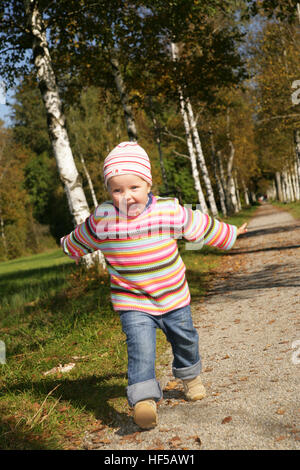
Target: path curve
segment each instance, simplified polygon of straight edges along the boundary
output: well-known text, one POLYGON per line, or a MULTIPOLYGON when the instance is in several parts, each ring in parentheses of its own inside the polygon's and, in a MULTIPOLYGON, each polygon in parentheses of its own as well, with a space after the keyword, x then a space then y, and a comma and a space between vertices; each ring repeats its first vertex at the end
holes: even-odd
POLYGON ((163 368, 163 378, 161 382, 164 389, 164 398, 159 407, 159 424, 154 430, 142 431, 133 423, 131 416, 96 434, 86 433, 83 444, 86 449, 168 450, 181 449, 197 450, 246 449, 300 449, 300 303, 300 223, 286 212, 267 204, 259 207, 255 216, 250 222, 248 233, 240 238, 222 263, 222 269, 215 272, 215 280, 203 303, 192 304, 193 319, 199 333, 203 370, 202 377, 209 396, 200 402, 191 403, 184 400, 181 386, 172 376, 170 368, 170 350, 166 354, 166 364, 163 368))

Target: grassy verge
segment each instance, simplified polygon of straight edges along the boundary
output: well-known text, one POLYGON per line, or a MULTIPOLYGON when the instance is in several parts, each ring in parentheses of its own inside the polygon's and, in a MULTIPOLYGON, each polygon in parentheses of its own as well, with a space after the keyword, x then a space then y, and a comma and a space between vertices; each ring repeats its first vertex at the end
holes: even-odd
POLYGON ((292 216, 296 219, 300 219, 300 202, 286 203, 282 203, 275 201, 271 203, 274 205, 274 206, 286 211, 290 212, 292 216))
MULTIPOLYGON (((0 318, 0 339, 6 347, 6 364, 0 364, 0 449, 72 449, 79 448, 84 431, 110 425, 123 419, 127 421, 129 412, 126 399, 127 371, 127 361, 125 335, 121 331, 118 316, 112 309, 110 301, 109 279, 106 273, 100 273, 96 270, 86 272, 76 265, 58 250, 0 264, 0 287, 1 295, 0 318), (44 374, 60 365, 76 364, 68 373, 44 374)), ((181 250, 183 259, 187 267, 187 275, 194 302, 202 298, 209 282, 210 271, 222 261, 222 251, 205 247, 201 252, 181 250)), ((253 209, 225 221, 239 225, 252 216, 253 209)), ((158 351, 163 351, 167 345, 162 333, 158 331, 158 351)))

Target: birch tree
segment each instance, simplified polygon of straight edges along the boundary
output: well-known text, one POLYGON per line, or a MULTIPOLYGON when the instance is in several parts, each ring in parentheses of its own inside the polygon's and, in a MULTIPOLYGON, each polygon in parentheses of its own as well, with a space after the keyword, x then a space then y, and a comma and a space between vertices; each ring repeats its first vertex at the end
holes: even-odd
MULTIPOLYGON (((197 166, 196 156, 194 147, 191 128, 186 107, 186 103, 185 99, 183 95, 182 88, 178 85, 178 92, 180 104, 180 110, 183 120, 186 135, 187 145, 191 163, 192 175, 193 176, 195 189, 197 193, 200 206, 203 213, 208 213, 208 210, 201 185, 200 180, 199 174, 197 166)), ((171 42, 171 49, 172 59, 175 63, 178 57, 177 52, 177 48, 175 44, 171 42)))
POLYGON ((200 139, 195 119, 192 107, 188 97, 186 100, 187 109, 195 146, 197 154, 199 165, 206 189, 207 197, 212 215, 215 217, 219 214, 218 213, 213 190, 210 178, 204 156, 200 139))
MULTIPOLYGON (((53 151, 57 164, 59 174, 65 189, 70 211, 76 225, 82 223, 90 214, 89 209, 83 189, 80 177, 75 164, 66 128, 65 119, 62 109, 62 104, 59 93, 48 44, 46 23, 43 18, 43 10, 44 2, 40 3, 38 0, 25 0, 21 3, 16 1, 8 11, 3 10, 2 14, 5 18, 5 24, 12 24, 18 29, 26 33, 27 43, 27 47, 31 46, 38 85, 45 107, 47 118, 49 135, 53 151), (12 15, 16 13, 17 7, 21 8, 27 24, 16 23, 16 18, 12 15), (10 13, 12 16, 5 16, 10 13)), ((89 266, 93 264, 92 258, 88 255, 85 259, 86 265, 89 266)), ((103 262, 104 258, 101 256, 103 262)))
POLYGON ((110 62, 117 90, 119 94, 121 103, 123 108, 126 125, 129 141, 138 141, 138 135, 136 127, 135 120, 132 108, 130 104, 129 94, 128 93, 121 73, 119 61, 116 55, 114 57, 113 53, 110 53, 110 62))

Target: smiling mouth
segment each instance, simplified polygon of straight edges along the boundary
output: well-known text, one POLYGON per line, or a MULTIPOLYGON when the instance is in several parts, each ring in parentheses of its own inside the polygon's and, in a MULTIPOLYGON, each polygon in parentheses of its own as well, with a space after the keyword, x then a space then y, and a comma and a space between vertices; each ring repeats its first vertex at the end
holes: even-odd
POLYGON ((142 211, 142 205, 140 204, 132 204, 132 205, 127 207, 127 214, 132 216, 135 215, 139 215, 142 211))

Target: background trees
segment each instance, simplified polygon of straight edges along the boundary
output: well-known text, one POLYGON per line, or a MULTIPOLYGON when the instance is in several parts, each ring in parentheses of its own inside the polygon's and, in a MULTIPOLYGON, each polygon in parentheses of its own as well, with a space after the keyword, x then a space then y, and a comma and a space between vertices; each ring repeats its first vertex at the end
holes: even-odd
MULTIPOLYGON (((95 205, 107 197, 101 176, 103 160, 112 147, 122 140, 138 140, 151 156, 155 193, 177 196, 181 203, 200 204, 203 211, 226 216, 255 201, 257 196, 264 194, 284 200, 299 199, 299 162, 296 158, 295 137, 299 128, 299 106, 291 102, 292 84, 299 79, 299 23, 293 1, 288 6, 282 1, 266 2, 220 1, 184 0, 169 1, 82 0, 78 1, 6 0, 0 5, 0 73, 8 85, 15 83, 15 98, 12 107, 13 126, 9 131, 2 127, 1 138, 5 144, 5 155, 0 162, 4 170, 9 160, 11 175, 16 174, 11 190, 35 223, 48 227, 56 240, 88 215, 95 205)), ((5 256, 14 256, 13 252, 4 247, 11 219, 2 217, 0 227, 5 256)), ((31 222, 24 238, 41 239, 33 233, 31 222)), ((28 244, 19 237, 20 251, 28 249, 28 244)), ((2 202, 2 215, 7 203, 2 202)))

